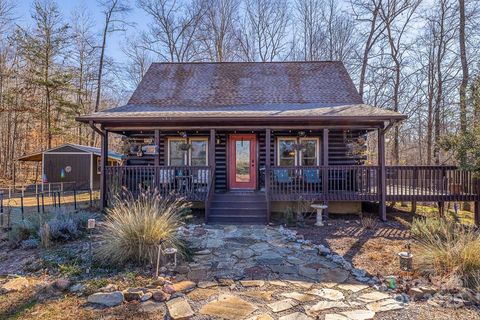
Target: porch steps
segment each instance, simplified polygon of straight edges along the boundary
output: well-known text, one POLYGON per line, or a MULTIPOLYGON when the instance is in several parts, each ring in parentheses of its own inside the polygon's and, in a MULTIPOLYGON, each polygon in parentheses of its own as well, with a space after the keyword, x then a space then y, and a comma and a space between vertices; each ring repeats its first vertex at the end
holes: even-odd
POLYGON ((208 216, 208 222, 214 224, 228 224, 232 223, 237 224, 267 224, 267 204, 264 193, 258 192, 228 192, 226 193, 216 193, 212 196, 212 200, 210 203, 210 208, 208 216))

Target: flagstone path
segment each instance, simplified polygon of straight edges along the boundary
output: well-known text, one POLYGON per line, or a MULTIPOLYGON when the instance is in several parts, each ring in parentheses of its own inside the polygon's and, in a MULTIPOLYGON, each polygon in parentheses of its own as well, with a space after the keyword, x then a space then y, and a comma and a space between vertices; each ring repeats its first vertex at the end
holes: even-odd
POLYGON ((298 319, 374 319, 376 314, 403 308, 403 304, 393 299, 390 294, 374 290, 371 285, 373 281, 360 270, 353 269, 323 248, 297 238, 294 232, 280 227, 258 226, 209 226, 198 225, 185 227, 180 232, 181 236, 190 242, 196 251, 191 263, 176 266, 177 279, 185 281, 194 281, 197 285, 179 286, 189 288, 176 294, 173 302, 167 302, 167 310, 173 320, 185 317, 192 319, 219 319, 250 320, 273 319, 289 320, 298 319))

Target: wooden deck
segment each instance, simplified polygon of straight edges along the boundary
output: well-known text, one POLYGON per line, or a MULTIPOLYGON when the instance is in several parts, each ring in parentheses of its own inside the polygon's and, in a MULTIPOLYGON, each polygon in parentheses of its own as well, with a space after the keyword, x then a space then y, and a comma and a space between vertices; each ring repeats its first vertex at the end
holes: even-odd
MULTIPOLYGON (((379 166, 314 166, 310 167, 271 167, 269 188, 270 200, 275 201, 309 200, 330 201, 380 201, 379 172, 379 166)), ((428 202, 457 201, 476 201, 480 200, 479 189, 479 180, 469 171, 464 171, 452 166, 386 166, 385 195, 387 201, 424 201, 428 202)))
MULTIPOLYGON (((380 201, 379 174, 379 166, 308 166, 280 167, 270 167, 268 183, 264 183, 267 189, 266 196, 269 201, 292 201, 307 200, 330 201, 380 201)), ((473 172, 460 170, 452 166, 386 166, 385 195, 387 201, 480 201, 480 180, 473 176, 473 172)), ((122 167, 115 166, 106 168, 108 192, 110 197, 124 188, 135 194, 149 188, 156 189, 163 195, 175 195, 193 201, 208 202, 209 194, 214 191, 212 183, 214 176, 210 167, 206 166, 128 166, 122 167)))

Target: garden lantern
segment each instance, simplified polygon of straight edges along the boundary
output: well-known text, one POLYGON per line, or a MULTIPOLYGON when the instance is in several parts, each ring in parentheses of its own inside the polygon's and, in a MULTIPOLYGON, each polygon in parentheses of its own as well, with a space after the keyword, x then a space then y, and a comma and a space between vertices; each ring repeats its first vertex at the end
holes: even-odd
POLYGON ((89 241, 89 266, 86 271, 87 275, 89 273, 92 266, 93 255, 92 252, 92 232, 96 225, 96 220, 94 219, 88 219, 87 223, 87 227, 89 236, 88 235, 89 241))

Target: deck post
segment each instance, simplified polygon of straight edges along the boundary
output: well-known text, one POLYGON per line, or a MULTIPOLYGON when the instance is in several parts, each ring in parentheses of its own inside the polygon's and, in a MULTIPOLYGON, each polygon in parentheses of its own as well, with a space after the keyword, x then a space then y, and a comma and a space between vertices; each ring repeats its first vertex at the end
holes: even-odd
POLYGON ((474 204, 474 221, 476 226, 480 226, 480 201, 475 201, 474 204))
POLYGON ((267 223, 271 222, 270 221, 270 180, 271 152, 271 129, 266 129, 265 134, 265 158, 266 156, 265 163, 265 189, 267 205, 267 223))
MULTIPOLYGON (((209 191, 214 192, 215 192, 215 173, 216 169, 215 154, 216 136, 216 132, 215 128, 210 130, 210 135, 208 143, 208 164, 210 169, 209 176, 209 182, 212 184, 208 186, 209 191)), ((205 223, 208 223, 208 217, 210 205, 210 199, 211 195, 208 191, 207 198, 205 202, 205 223)))
POLYGON ((101 165, 100 188, 100 209, 102 210, 106 208, 107 204, 107 197, 106 193, 107 189, 106 169, 108 156, 108 131, 104 130, 102 135, 101 136, 101 154, 100 161, 101 165))
POLYGON ((160 164, 160 130, 156 129, 154 132, 154 140, 156 151, 156 153, 154 161, 155 166, 159 166, 160 164))
POLYGON ((383 221, 387 221, 386 212, 386 187, 385 152, 385 134, 384 129, 380 128, 378 131, 378 188, 377 193, 378 191, 379 205, 379 218, 383 221))
POLYGON ((324 204, 327 208, 323 210, 323 214, 326 219, 329 215, 328 209, 328 202, 327 200, 329 180, 328 174, 329 156, 329 129, 324 128, 322 134, 322 162, 323 166, 322 175, 322 191, 324 200, 324 204))

